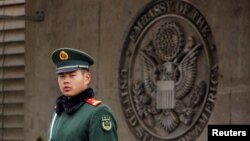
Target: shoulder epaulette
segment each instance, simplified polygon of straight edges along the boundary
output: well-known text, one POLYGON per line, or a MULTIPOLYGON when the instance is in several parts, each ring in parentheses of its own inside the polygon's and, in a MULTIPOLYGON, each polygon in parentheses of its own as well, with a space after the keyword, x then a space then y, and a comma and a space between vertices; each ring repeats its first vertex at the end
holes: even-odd
POLYGON ((97 106, 101 104, 102 102, 93 98, 89 98, 86 100, 86 104, 87 103, 93 106, 97 106))

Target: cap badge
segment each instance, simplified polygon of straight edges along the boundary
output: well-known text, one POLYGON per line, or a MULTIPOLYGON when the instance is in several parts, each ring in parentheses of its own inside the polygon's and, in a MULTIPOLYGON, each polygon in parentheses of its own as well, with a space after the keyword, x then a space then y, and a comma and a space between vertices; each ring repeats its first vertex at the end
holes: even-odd
POLYGON ((63 60, 68 60, 69 56, 68 55, 65 51, 61 51, 59 54, 60 59, 63 60))

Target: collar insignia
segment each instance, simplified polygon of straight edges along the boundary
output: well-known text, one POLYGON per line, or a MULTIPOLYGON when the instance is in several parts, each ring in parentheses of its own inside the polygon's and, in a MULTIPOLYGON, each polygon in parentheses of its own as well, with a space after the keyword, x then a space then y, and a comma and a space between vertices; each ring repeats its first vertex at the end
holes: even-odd
POLYGON ((93 106, 97 106, 102 103, 102 102, 93 98, 88 98, 86 101, 87 103, 93 106))

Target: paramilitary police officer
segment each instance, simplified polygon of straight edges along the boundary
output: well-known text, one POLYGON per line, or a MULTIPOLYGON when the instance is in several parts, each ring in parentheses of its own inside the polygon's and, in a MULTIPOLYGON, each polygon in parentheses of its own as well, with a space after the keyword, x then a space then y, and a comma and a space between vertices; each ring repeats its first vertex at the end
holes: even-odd
POLYGON ((52 116, 52 121, 50 125, 49 132, 49 141, 118 141, 117 132, 117 126, 116 121, 112 113, 111 109, 100 101, 94 99, 94 94, 93 89, 87 86, 91 80, 91 75, 89 71, 89 67, 95 62, 92 57, 86 53, 79 50, 74 49, 70 48, 60 48, 55 50, 52 54, 52 61, 57 65, 56 72, 58 75, 58 82, 62 95, 56 99, 56 104, 55 111, 52 116))

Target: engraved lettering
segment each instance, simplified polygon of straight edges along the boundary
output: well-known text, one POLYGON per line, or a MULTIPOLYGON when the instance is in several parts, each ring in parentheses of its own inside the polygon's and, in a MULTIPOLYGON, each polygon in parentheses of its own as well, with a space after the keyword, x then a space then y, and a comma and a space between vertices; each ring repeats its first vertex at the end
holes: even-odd
POLYGON ((143 141, 148 141, 148 140, 150 137, 148 133, 146 132, 144 132, 143 136, 144 134, 143 139, 143 141))
MULTIPOLYGON (((212 111, 211 110, 212 108, 211 107, 212 105, 208 103, 207 103, 205 108, 204 111, 206 111, 209 117, 209 115, 210 115, 212 111)), ((207 119, 208 121, 208 116, 207 119)))
POLYGON ((207 35, 210 34, 211 31, 208 25, 209 24, 205 24, 201 30, 202 35, 205 37, 209 36, 207 35))
POLYGON ((172 1, 167 1, 166 4, 167 8, 167 12, 171 12, 172 6, 173 8, 174 2, 172 1))
POLYGON ((151 10, 149 11, 144 15, 143 16, 141 19, 141 23, 144 27, 148 22, 149 24, 149 21, 153 19, 153 16, 151 10))
POLYGON ((127 70, 126 69, 122 69, 120 75, 121 73, 120 87, 120 92, 122 97, 128 96, 128 90, 127 92, 128 87, 128 83, 127 79, 128 75, 127 74, 127 70))
POLYGON ((128 96, 126 96, 126 97, 121 100, 123 100, 123 104, 126 106, 130 105, 130 101, 128 96))
POLYGON ((211 32, 210 31, 209 27, 206 22, 202 15, 195 9, 193 9, 193 17, 192 17, 199 29, 200 29, 203 36, 206 37, 209 35, 207 34, 211 32))
POLYGON ((196 24, 200 30, 201 28, 202 30, 203 25, 204 27, 205 22, 201 15, 200 14, 195 8, 193 11, 193 19, 196 23, 196 24))
POLYGON ((213 85, 217 85, 218 83, 218 65, 217 64, 213 66, 211 70, 211 82, 213 85))
POLYGON ((201 126, 199 125, 201 124, 197 124, 195 127, 195 130, 199 133, 201 133, 203 127, 201 126))
POLYGON ((197 126, 193 129, 192 134, 196 137, 198 137, 201 131, 201 130, 198 129, 197 126))
POLYGON ((190 135, 190 131, 185 137, 185 141, 191 141, 192 140, 192 136, 190 135))
POLYGON ((162 4, 159 4, 153 7, 153 11, 155 16, 157 15, 164 14, 162 13, 166 12, 167 8, 166 9, 166 4, 164 3, 160 3, 162 4))
MULTIPOLYGON (((217 93, 213 92, 210 91, 209 95, 208 100, 209 101, 213 103, 215 103, 216 95, 215 94, 217 93)), ((210 88, 210 90, 211 90, 211 89, 210 88)))
POLYGON ((124 97, 129 95, 128 91, 121 91, 121 96, 124 97))
POLYGON ((128 78, 128 73, 126 69, 121 69, 121 78, 126 79, 128 78))
POLYGON ((142 27, 140 22, 138 21, 136 25, 134 26, 132 31, 130 33, 129 38, 134 42, 136 42, 137 38, 139 35, 141 31, 142 27))
POLYGON ((136 42, 137 39, 143 29, 148 23, 161 14, 165 13, 166 11, 169 12, 171 11, 171 6, 172 8, 173 2, 171 1, 167 1, 166 3, 162 3, 156 6, 151 10, 147 11, 144 15, 143 14, 132 28, 131 33, 130 31, 129 38, 134 42, 136 42))
POLYGON ((142 138, 143 136, 143 134, 144 130, 139 126, 140 127, 136 128, 136 133, 137 137, 142 138))
POLYGON ((177 4, 177 12, 183 14, 183 15, 187 15, 190 11, 191 10, 191 6, 186 3, 180 2, 177 4))
POLYGON ((136 126, 137 122, 137 117, 136 119, 135 115, 133 115, 129 118, 129 122, 131 126, 136 126))
POLYGON ((134 113, 132 107, 130 105, 126 107, 128 108, 125 109, 125 112, 127 113, 127 117, 128 115, 129 117, 133 115, 134 113))
POLYGON ((215 104, 214 103, 210 103, 208 100, 207 105, 207 107, 210 111, 209 115, 210 114, 211 114, 215 104))
POLYGON ((126 80, 121 80, 121 88, 120 86, 121 90, 126 90, 128 87, 128 81, 126 80))
POLYGON ((204 127, 206 124, 208 120, 208 116, 203 112, 200 119, 199 120, 200 124, 204 127))

